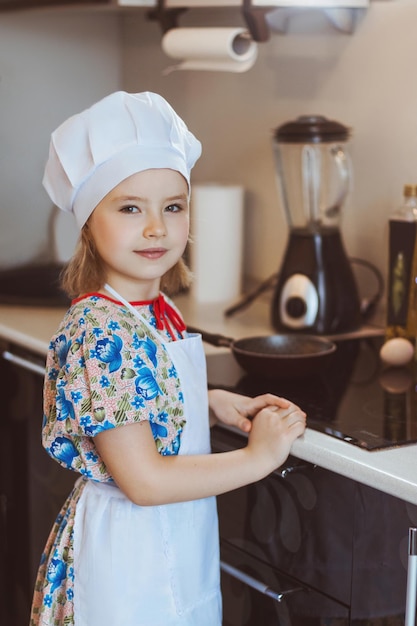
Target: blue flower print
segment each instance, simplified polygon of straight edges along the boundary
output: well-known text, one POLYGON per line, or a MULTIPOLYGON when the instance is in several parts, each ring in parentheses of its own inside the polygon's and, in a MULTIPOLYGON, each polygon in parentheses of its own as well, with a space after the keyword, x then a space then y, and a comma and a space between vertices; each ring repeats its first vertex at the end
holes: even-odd
POLYGON ((99 433, 105 430, 108 430, 112 428, 116 428, 114 424, 107 420, 103 421, 105 422, 95 425, 92 425, 85 427, 84 431, 87 436, 93 437, 99 433))
POLYGON ((48 607, 52 606, 52 603, 53 599, 51 595, 50 594, 46 594, 44 598, 43 603, 46 607, 48 607))
POLYGON ((95 327, 92 329, 92 333, 93 333, 95 337, 98 337, 103 334, 103 330, 99 327, 95 327))
POLYGON ((171 378, 173 378, 177 377, 177 373, 176 369, 174 365, 168 369, 168 376, 171 378))
POLYGON ((174 455, 178 454, 180 446, 180 436, 182 429, 178 432, 178 433, 174 440, 172 444, 172 454, 174 455))
POLYGON ((64 463, 67 467, 71 467, 74 458, 80 455, 71 440, 65 437, 60 436, 55 439, 52 443, 50 447, 50 452, 53 457, 64 463))
POLYGON ((146 367, 144 367, 138 370, 138 376, 135 381, 135 385, 137 393, 147 400, 154 399, 157 395, 163 395, 154 376, 150 369, 146 367))
POLYGON ((142 397, 136 396, 135 396, 131 402, 131 405, 137 410, 144 407, 145 405, 144 399, 142 397))
POLYGON ((67 596, 68 600, 72 600, 74 595, 73 588, 72 590, 71 588, 67 590, 67 596))
MULTIPOLYGON (((156 355, 157 349, 156 344, 148 337, 144 340, 139 339, 138 335, 135 332, 134 337, 132 344, 132 347, 136 350, 143 350, 148 357, 151 361, 156 368, 157 362, 156 355)), ((139 356, 135 356, 135 360, 140 361, 140 363, 137 367, 144 363, 139 356)))
POLYGON ((109 372, 112 373, 118 370, 122 363, 122 358, 120 353, 123 346, 123 342, 117 335, 113 335, 111 339, 107 338, 97 341, 95 353, 94 353, 97 359, 105 363, 109 363, 109 372))
POLYGON ((150 360, 155 368, 157 365, 157 360, 156 356, 157 348, 156 344, 148 336, 145 340, 140 340, 135 343, 135 348, 140 349, 138 350, 143 350, 150 360))
POLYGON ((161 452, 162 456, 168 456, 177 455, 179 451, 180 445, 180 436, 182 429, 180 429, 177 435, 171 444, 170 447, 166 448, 161 452))
POLYGON ((166 449, 162 453, 163 456, 177 455, 179 451, 180 445, 180 435, 182 428, 178 433, 171 445, 171 447, 166 449))
POLYGON ((133 360, 133 363, 135 367, 139 369, 140 368, 144 366, 145 366, 145 364, 142 358, 138 355, 136 355, 133 360))
POLYGON ((66 571, 67 567, 65 562, 60 559, 53 558, 49 564, 47 573, 46 577, 48 582, 52 583, 51 594, 53 594, 55 590, 59 588, 62 582, 66 576, 66 571))
POLYGON ((86 459, 93 462, 97 462, 98 460, 98 455, 93 452, 94 451, 90 451, 86 453, 86 459))
POLYGON ((71 392, 71 397, 74 403, 75 404, 76 404, 81 400, 83 396, 82 395, 79 391, 75 391, 71 392))
POLYGON ((55 343, 55 349, 57 354, 60 367, 63 367, 66 361, 67 355, 69 350, 71 346, 71 341, 67 341, 65 335, 61 334, 56 338, 55 343))
POLYGON ((66 398, 64 388, 60 387, 57 394, 56 401, 56 413, 58 421, 63 421, 68 418, 73 419, 75 418, 75 414, 72 402, 66 398))
POLYGON ((137 333, 134 333, 133 337, 132 346, 134 349, 138 349, 141 341, 138 336, 137 333))
POLYGON ((51 368, 48 372, 48 379, 51 380, 56 380, 57 377, 59 372, 60 371, 55 368, 51 368))
POLYGON ((160 424, 154 422, 150 422, 150 424, 152 432, 154 439, 167 437, 168 433, 168 431, 166 427, 160 424))
POLYGON ((110 386, 110 382, 107 376, 103 375, 100 379, 100 381, 99 381, 102 388, 106 388, 110 386))
POLYGON ((120 329, 120 326, 118 322, 113 320, 111 320, 108 324, 108 328, 113 331, 116 330, 120 329))
POLYGON ((158 420, 163 423, 167 423, 168 421, 168 413, 165 411, 161 411, 158 415, 158 420))
POLYGON ((84 428, 89 425, 91 424, 91 416, 87 415, 80 418, 80 425, 84 428))

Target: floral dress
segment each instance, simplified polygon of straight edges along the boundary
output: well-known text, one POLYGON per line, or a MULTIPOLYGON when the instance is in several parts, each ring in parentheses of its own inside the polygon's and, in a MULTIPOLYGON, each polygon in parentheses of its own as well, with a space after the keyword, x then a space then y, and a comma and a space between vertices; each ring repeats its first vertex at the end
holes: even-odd
MULTIPOLYGON (((74 593, 73 536, 76 507, 87 479, 107 483, 113 482, 94 444, 94 435, 108 429, 145 420, 149 421, 158 451, 163 455, 174 455, 178 453, 182 430, 184 426, 183 398, 177 373, 163 343, 150 338, 148 328, 122 305, 107 297, 97 294, 91 294, 74 302, 64 318, 60 328, 51 341, 47 357, 47 372, 44 388, 44 416, 42 438, 45 449, 57 462, 81 475, 56 519, 43 553, 35 585, 30 626, 52 625, 59 626, 74 624, 73 597, 74 593)), ((146 320, 159 331, 164 341, 180 338, 185 329, 182 319, 169 301, 161 295, 155 302, 132 303, 146 320)))

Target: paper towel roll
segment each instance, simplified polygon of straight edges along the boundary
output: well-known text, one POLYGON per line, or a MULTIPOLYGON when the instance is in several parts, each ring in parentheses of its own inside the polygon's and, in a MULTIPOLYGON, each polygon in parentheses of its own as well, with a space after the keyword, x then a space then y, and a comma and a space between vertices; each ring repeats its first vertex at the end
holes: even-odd
POLYGON ((202 185, 196 184, 192 186, 191 207, 191 227, 192 243, 190 247, 190 260, 194 278, 191 288, 191 294, 198 302, 214 302, 229 301, 238 297, 241 292, 243 249, 244 189, 240 186, 209 184, 202 185))
POLYGON ((162 40, 162 47, 165 53, 173 58, 181 60, 180 64, 167 68, 166 73, 176 70, 204 70, 242 72, 249 70, 255 63, 258 51, 257 44, 253 41, 245 28, 215 27, 174 28, 166 32, 162 40))

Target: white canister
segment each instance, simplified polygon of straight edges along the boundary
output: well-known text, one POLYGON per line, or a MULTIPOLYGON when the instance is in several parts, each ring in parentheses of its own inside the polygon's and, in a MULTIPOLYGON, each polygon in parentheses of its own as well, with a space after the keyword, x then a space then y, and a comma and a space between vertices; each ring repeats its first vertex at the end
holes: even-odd
POLYGON ((191 199, 191 232, 192 242, 190 246, 190 256, 191 268, 194 278, 191 288, 191 295, 199 302, 224 302, 235 299, 241 294, 243 250, 244 190, 242 186, 210 183, 193 185, 191 199))

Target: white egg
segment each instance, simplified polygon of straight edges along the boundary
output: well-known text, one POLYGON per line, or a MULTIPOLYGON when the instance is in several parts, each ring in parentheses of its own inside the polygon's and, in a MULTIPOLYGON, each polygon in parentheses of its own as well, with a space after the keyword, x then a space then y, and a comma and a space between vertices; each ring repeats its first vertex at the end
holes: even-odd
POLYGON ((382 361, 390 365, 397 366, 402 366, 408 363, 412 358, 414 354, 414 346, 410 341, 404 338, 397 337, 389 340, 384 343, 380 350, 380 357, 382 361))

